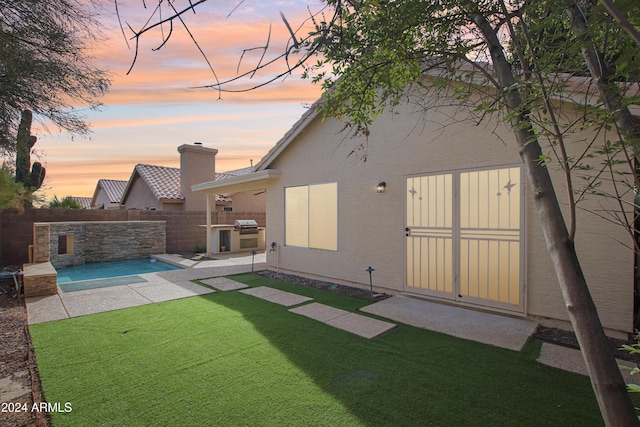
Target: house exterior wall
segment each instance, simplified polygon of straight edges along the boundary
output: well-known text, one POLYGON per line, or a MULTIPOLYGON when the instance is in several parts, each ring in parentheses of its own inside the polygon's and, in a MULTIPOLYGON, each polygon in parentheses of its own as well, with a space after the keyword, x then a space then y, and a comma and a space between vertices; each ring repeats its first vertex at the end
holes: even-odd
MULTIPOLYGON (((403 292, 405 279, 404 190, 405 176, 508 165, 520 165, 520 160, 512 132, 503 125, 489 121, 478 126, 452 122, 455 111, 429 111, 426 121, 423 113, 405 105, 374 122, 369 138, 353 138, 340 132, 342 125, 334 121, 315 119, 268 167, 281 172, 280 179, 267 182, 267 248, 274 241, 279 250, 267 253, 267 262, 271 269, 352 285, 369 286, 369 277, 365 269, 370 266, 374 267, 373 282, 377 289, 393 293, 403 292), (332 251, 284 246, 284 187, 326 182, 338 182, 338 251, 332 251), (376 193, 375 186, 383 180, 387 184, 385 193, 376 193)), ((620 243, 630 239, 624 230, 583 210, 579 210, 576 246, 586 278, 607 332, 614 335, 632 331, 633 313, 633 252, 620 243)), ((551 260, 544 241, 530 189, 525 185, 525 228, 524 232, 525 256, 525 306, 522 315, 561 327, 568 327, 568 319, 551 260)), ((552 164, 551 169, 559 199, 564 201, 565 187, 561 175, 552 164)), ((582 208, 587 210, 598 206, 599 200, 587 200, 582 208)))
POLYGON ((97 193, 94 206, 98 206, 102 204, 105 209, 110 205, 110 201, 106 194, 106 192, 101 188, 100 188, 97 193))
POLYGON ((104 189, 100 188, 97 193, 94 206, 98 206, 102 205, 104 209, 119 209, 121 204, 117 203, 111 203, 110 199, 104 189))
POLYGON ((255 191, 249 191, 236 193, 231 196, 232 201, 233 212, 264 212, 266 205, 266 192, 257 190, 255 191))
POLYGON ((236 220, 252 220, 256 221, 259 227, 266 227, 266 215, 264 211, 250 212, 232 212, 219 211, 215 212, 212 212, 212 224, 230 225, 234 225, 236 220))
POLYGON ((154 195, 149 188, 140 177, 136 175, 135 179, 131 186, 126 198, 123 202, 126 209, 148 209, 153 207, 157 210, 162 210, 163 206, 154 195))

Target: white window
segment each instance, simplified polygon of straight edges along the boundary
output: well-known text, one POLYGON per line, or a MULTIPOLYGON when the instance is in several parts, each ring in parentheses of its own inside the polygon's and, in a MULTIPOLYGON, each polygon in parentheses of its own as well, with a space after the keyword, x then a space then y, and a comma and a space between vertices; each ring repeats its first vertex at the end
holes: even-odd
POLYGON ((285 188, 285 245, 337 251, 337 183, 320 184, 298 186, 285 188))

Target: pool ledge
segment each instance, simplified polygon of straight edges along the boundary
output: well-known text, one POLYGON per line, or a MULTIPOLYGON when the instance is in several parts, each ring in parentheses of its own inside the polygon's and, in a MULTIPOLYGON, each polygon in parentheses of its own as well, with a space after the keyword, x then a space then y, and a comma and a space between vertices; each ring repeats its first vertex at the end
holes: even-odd
POLYGON ((57 282, 57 272, 51 263, 52 262, 44 262, 40 263, 23 264, 23 277, 24 297, 34 297, 39 296, 54 295, 58 293, 57 282))
POLYGON ((155 254, 150 257, 163 262, 176 266, 184 268, 188 268, 192 267, 200 262, 189 259, 185 258, 181 256, 176 254, 155 254))

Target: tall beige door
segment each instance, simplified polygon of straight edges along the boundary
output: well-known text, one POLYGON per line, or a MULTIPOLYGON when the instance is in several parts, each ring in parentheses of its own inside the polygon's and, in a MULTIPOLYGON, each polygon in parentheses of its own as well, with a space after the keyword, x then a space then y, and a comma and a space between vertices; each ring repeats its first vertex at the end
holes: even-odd
POLYGON ((405 224, 406 246, 406 291, 439 297, 452 300, 519 311, 523 309, 523 292, 522 197, 522 174, 519 167, 502 168, 466 171, 406 177, 406 215, 405 224))

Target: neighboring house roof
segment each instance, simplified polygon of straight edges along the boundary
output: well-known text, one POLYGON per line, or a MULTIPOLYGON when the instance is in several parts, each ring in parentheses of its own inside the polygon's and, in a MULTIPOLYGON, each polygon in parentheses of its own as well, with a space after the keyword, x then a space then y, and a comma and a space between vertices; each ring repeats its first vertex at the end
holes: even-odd
POLYGON ((131 190, 133 185, 136 180, 136 176, 139 176, 157 200, 177 200, 181 202, 185 199, 184 195, 180 192, 180 170, 177 168, 144 164, 137 164, 134 169, 125 189, 122 196, 122 203, 125 204, 127 196, 131 190))
MULTIPOLYGON (((129 181, 124 181, 125 187, 122 193, 122 200, 128 192, 137 173, 149 188, 153 195, 159 200, 183 200, 186 198, 180 190, 180 169, 171 167, 159 166, 144 164, 136 165, 129 181)), ((219 176, 230 177, 249 174, 253 168, 249 167, 216 174, 216 180, 219 176)), ((231 202, 232 198, 221 195, 216 195, 216 202, 231 202)))
POLYGON ((110 202, 111 203, 120 203, 125 190, 127 186, 128 181, 120 180, 102 179, 98 179, 98 187, 102 188, 110 202))
POLYGON ((247 175, 253 172, 254 168, 255 167, 249 166, 251 167, 247 167, 230 171, 218 173, 215 174, 214 181, 231 178, 234 177, 247 175))
POLYGON ((147 185, 152 193, 158 200, 162 199, 177 200, 184 200, 185 198, 180 189, 180 169, 176 168, 143 164, 139 164, 135 166, 134 171, 127 187, 127 192, 132 183, 134 177, 137 173, 147 185))
POLYGON ((81 208, 85 209, 89 209, 91 208, 92 198, 88 197, 76 197, 72 196, 72 199, 81 206, 81 208))
POLYGON ((228 196, 225 196, 220 194, 216 194, 215 197, 215 201, 218 202, 230 203, 232 202, 232 198, 228 196))
MULTIPOLYGON (((219 181, 226 180, 231 178, 250 175, 253 171, 255 167, 252 166, 243 168, 214 174, 214 181, 219 181)), ((229 203, 233 201, 231 197, 219 194, 215 195, 216 202, 222 202, 229 203)))

